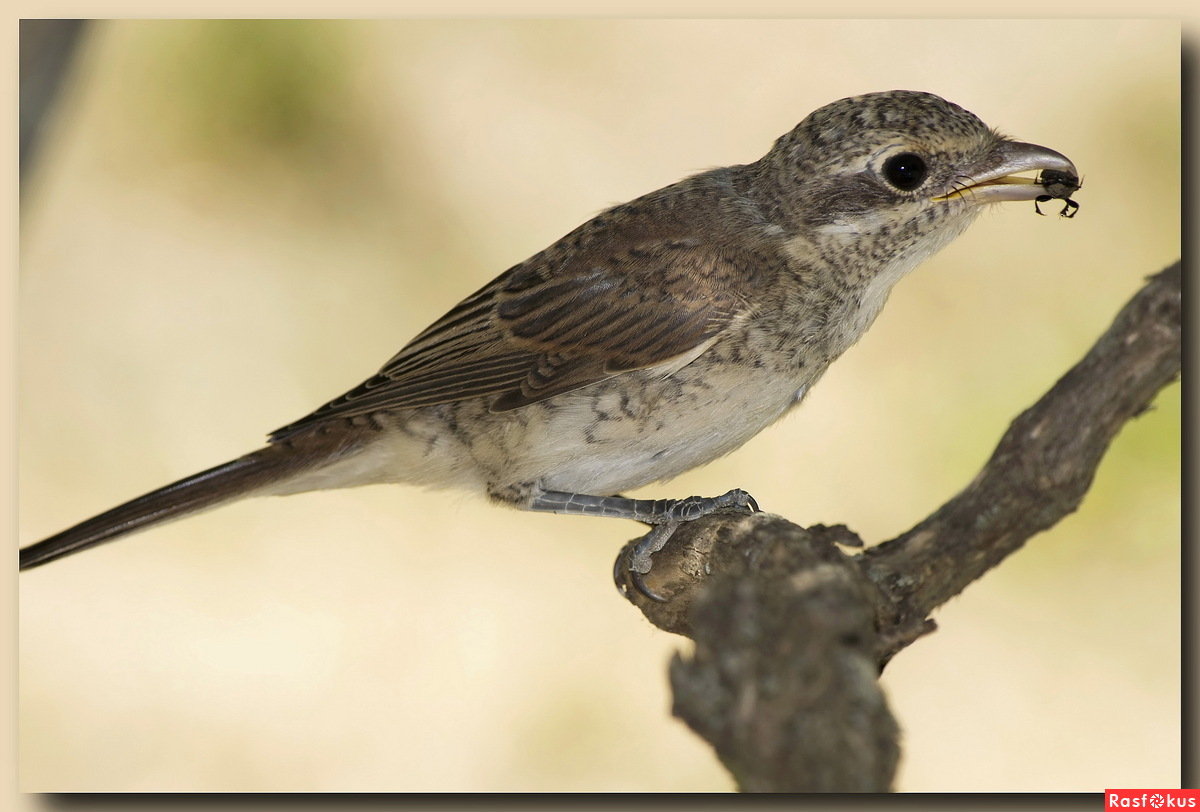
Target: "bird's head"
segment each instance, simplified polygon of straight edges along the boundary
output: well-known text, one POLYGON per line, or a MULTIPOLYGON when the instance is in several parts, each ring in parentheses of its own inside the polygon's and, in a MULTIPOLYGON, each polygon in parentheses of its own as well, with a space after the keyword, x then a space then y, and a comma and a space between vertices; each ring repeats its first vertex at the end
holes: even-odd
POLYGON ((913 91, 888 91, 843 99, 816 110, 776 143, 772 150, 755 166, 772 178, 777 204, 792 230, 818 243, 851 241, 880 260, 878 252, 919 253, 918 261, 947 243, 964 230, 986 204, 1001 201, 1029 201, 1066 198, 1078 187, 1078 173, 1069 159, 1052 149, 1008 139, 986 125, 974 114, 933 94, 913 91))

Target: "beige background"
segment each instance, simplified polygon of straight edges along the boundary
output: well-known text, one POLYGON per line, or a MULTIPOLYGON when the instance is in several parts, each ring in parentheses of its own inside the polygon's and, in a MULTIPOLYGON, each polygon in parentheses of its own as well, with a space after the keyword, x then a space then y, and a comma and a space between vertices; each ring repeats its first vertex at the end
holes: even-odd
MULTIPOLYGON (((964 105, 1003 131, 1068 153, 1085 175, 1077 219, 1039 218, 1024 203, 1000 207, 900 286, 871 333, 829 372, 804 408, 730 457, 645 493, 676 496, 745 486, 765 508, 801 523, 844 521, 875 542, 905 529, 970 480, 1009 421, 1076 360, 1146 276, 1179 256, 1179 26, 1169 21, 473 21, 376 23, 112 23, 95 32, 23 207, 19 300, 20 541, 26 544, 126 498, 249 449, 266 433, 355 384, 457 299, 603 208, 712 165, 754 160, 810 110, 844 95, 897 87, 931 90, 964 105)), ((469 496, 384 487, 244 503, 78 556, 20 578, 20 781, 26 791, 727 790, 730 782, 705 746, 670 716, 664 664, 685 643, 652 629, 612 591, 609 565, 636 525, 501 511, 469 496)), ((905 733, 903 791, 1097 791, 1105 786, 1179 785, 1179 386, 1119 437, 1082 509, 936 615, 942 629, 891 664, 884 681, 905 733)))

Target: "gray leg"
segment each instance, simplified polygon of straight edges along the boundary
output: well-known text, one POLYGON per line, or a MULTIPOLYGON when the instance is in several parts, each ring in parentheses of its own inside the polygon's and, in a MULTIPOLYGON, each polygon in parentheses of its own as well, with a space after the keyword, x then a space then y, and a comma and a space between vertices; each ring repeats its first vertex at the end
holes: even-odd
POLYGON ((735 512, 752 512, 758 509, 754 498, 743 490, 735 489, 716 497, 701 497, 695 496, 679 499, 644 500, 617 496, 596 496, 555 491, 540 491, 534 494, 529 505, 530 510, 563 514, 595 516, 630 519, 652 525, 661 525, 673 522, 691 521, 713 513, 735 512))
POLYGON ((630 559, 630 570, 643 575, 651 570, 651 556, 662 549, 680 523, 693 520, 715 513, 750 513, 758 510, 757 504, 751 495, 739 488, 716 497, 689 497, 682 499, 642 500, 618 496, 596 496, 554 491, 541 491, 535 494, 528 509, 542 512, 630 519, 652 525, 654 529, 639 541, 630 559))

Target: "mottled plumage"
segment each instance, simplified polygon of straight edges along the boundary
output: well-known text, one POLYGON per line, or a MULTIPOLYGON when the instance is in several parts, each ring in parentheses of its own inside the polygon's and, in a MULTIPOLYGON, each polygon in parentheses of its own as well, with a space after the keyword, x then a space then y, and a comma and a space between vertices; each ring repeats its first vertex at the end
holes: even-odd
POLYGON ((931 94, 895 90, 840 100, 811 114, 755 163, 707 171, 604 212, 480 289, 412 340, 372 378, 308 416, 273 433, 268 447, 123 505, 22 551, 21 566, 26 568, 158 522, 243 496, 387 482, 470 488, 521 508, 628 517, 670 525, 710 510, 745 507, 748 498, 654 503, 607 497, 679 473, 730 452, 795 406, 831 363, 870 327, 896 281, 963 231, 988 201, 1031 200, 1048 192, 1037 179, 1014 174, 1050 172, 1060 187, 1078 176, 1070 161, 1054 151, 1005 139, 968 112, 931 94))

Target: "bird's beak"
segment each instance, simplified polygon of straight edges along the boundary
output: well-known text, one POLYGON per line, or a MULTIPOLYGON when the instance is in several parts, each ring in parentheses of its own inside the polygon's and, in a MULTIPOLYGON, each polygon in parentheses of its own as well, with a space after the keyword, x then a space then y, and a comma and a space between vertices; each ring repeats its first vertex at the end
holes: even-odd
MULTIPOLYGON (((1066 185, 1078 188, 1078 173, 1071 161, 1062 154, 1047 148, 1023 142, 1004 141, 981 161, 970 167, 952 183, 945 193, 933 199, 942 201, 960 198, 979 204, 1003 201, 1024 201, 1033 200, 1048 195, 1043 174, 1049 172, 1059 186, 1066 185), (1018 173, 1032 173, 1032 176, 1024 176, 1018 173)), ((1065 196, 1055 192, 1052 197, 1065 196)))

